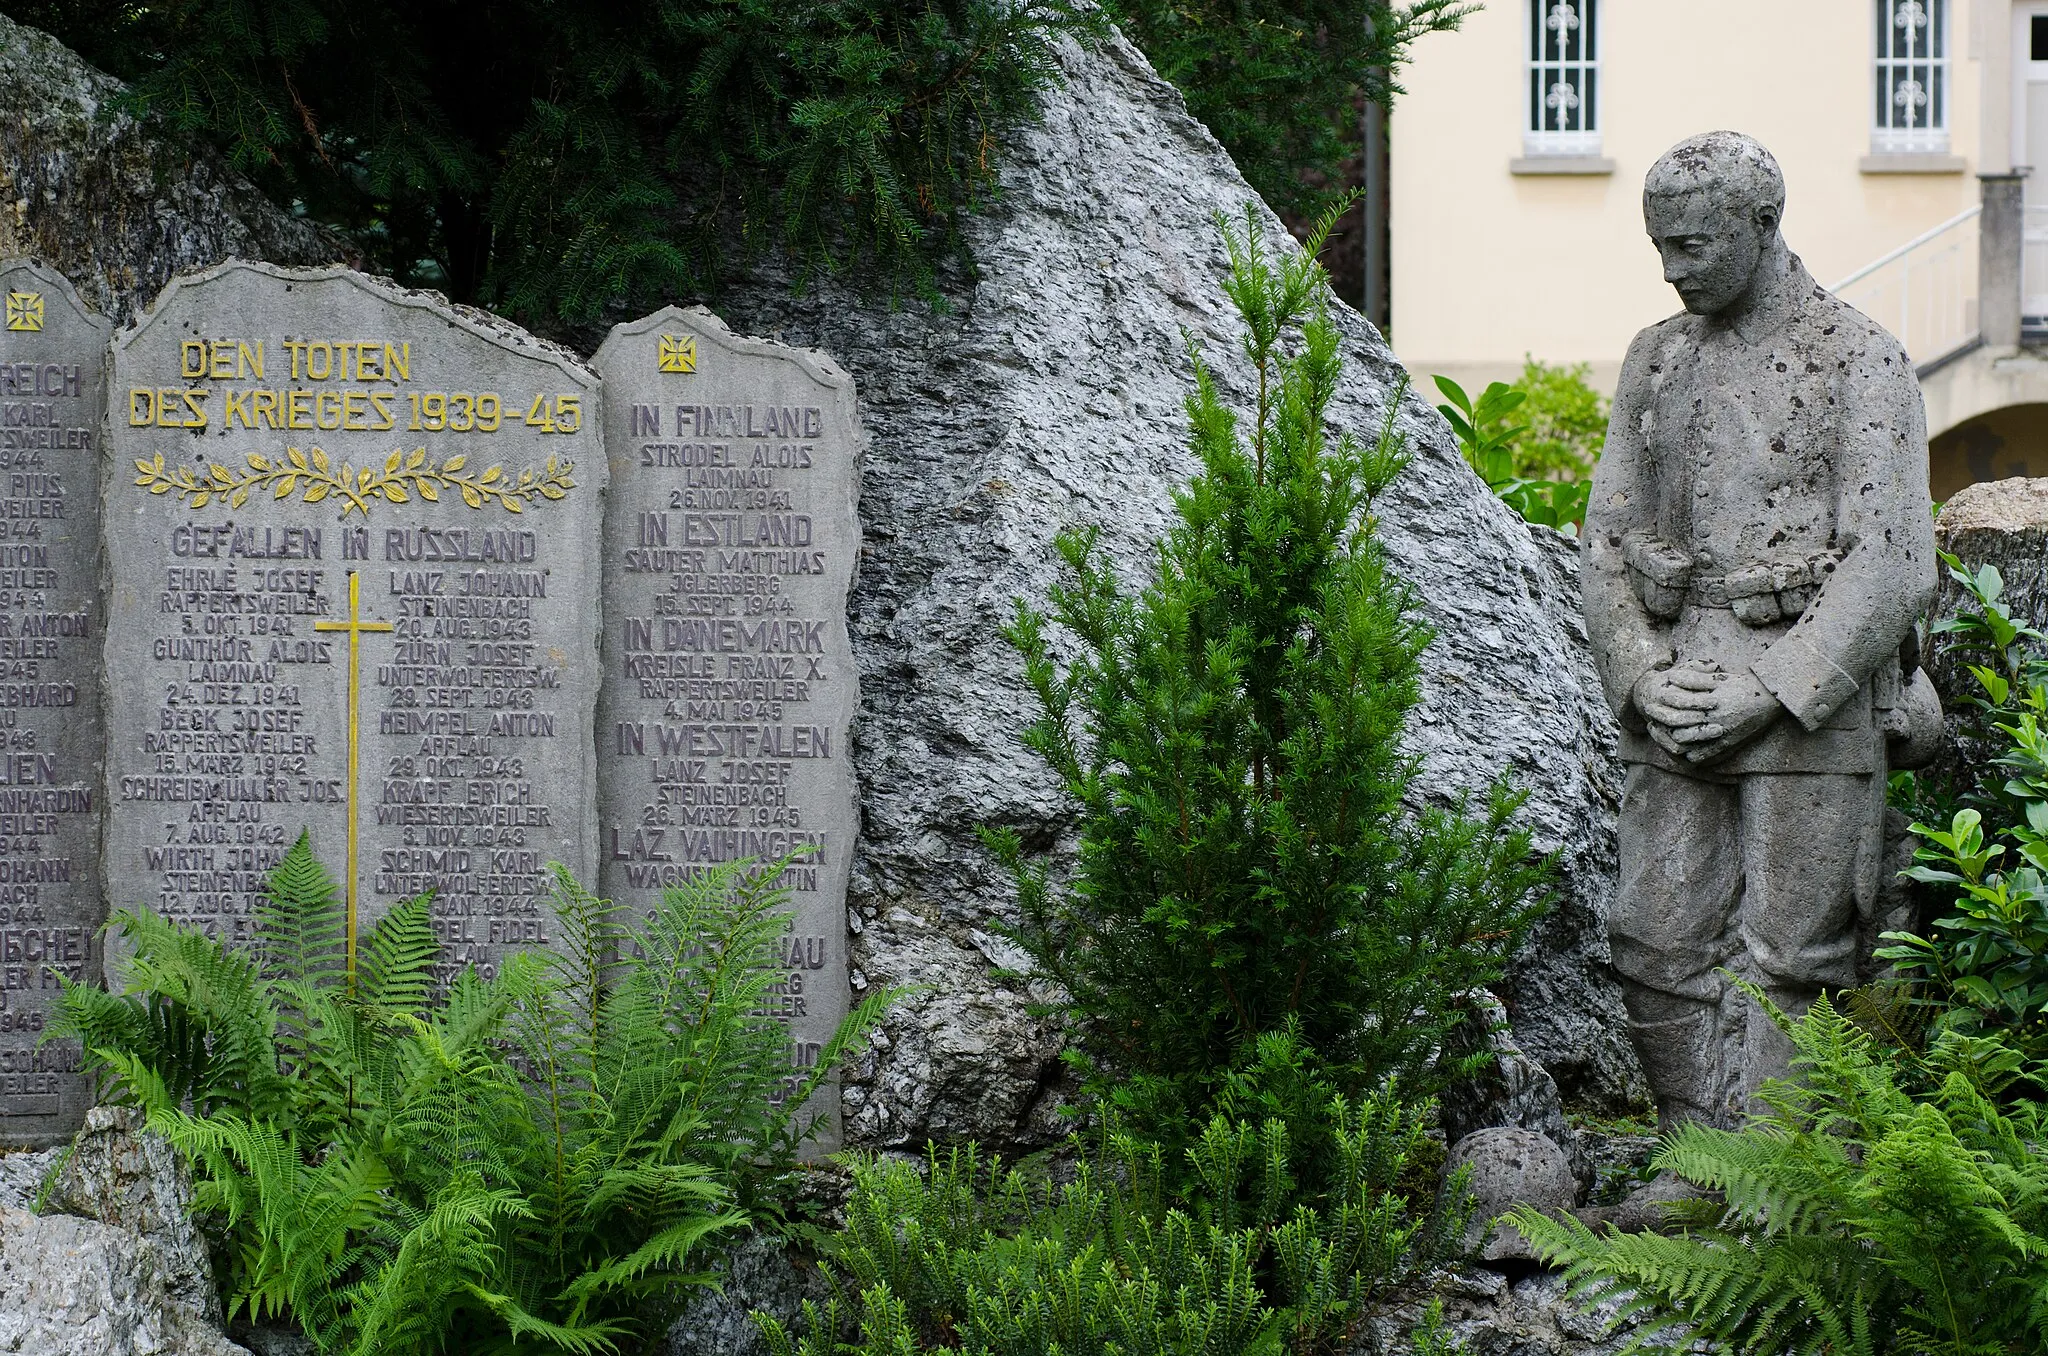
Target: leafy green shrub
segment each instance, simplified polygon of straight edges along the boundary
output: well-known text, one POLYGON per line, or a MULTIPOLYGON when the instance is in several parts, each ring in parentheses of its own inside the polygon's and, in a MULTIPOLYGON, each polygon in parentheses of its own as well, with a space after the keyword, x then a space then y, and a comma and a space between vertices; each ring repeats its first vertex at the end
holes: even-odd
POLYGON ((67 985, 52 1034, 80 1037, 90 1062, 196 1165, 198 1206, 218 1213, 234 1239, 229 1311, 294 1318, 322 1352, 405 1354, 504 1342, 579 1354, 616 1351, 650 1297, 698 1278, 687 1271, 706 1237, 742 1224, 805 1134, 803 1101, 882 1008, 871 998, 840 1030, 814 1072, 794 1071, 784 1029, 754 1012, 772 975, 764 963, 782 926, 781 895, 737 863, 670 892, 644 924, 593 897, 557 866, 553 901, 562 949, 514 954, 493 979, 462 972, 442 1005, 429 1003, 428 972, 437 951, 426 896, 394 906, 368 935, 350 973, 337 893, 303 835, 269 877, 252 955, 141 909, 115 917, 128 951, 125 994, 67 985))
POLYGON ((2004 596, 2004 581, 1997 566, 1987 563, 1972 571, 1953 555, 1942 553, 1942 562, 1967 599, 1952 616, 1940 619, 1931 627, 1943 663, 1958 681, 1966 671, 1975 687, 1949 699, 1950 714, 1958 717, 1953 748, 1937 767, 1903 785, 1905 805, 1921 818, 1947 820, 1960 808, 1977 808, 1994 824, 2020 823, 2025 819, 2025 800, 1998 769, 2012 737, 2009 729, 2028 716, 2041 719, 2048 707, 2048 635, 2013 616, 2004 596))
POLYGON ((1500 382, 1491 383, 1475 402, 1452 378, 1437 374, 1433 380, 1450 403, 1437 407, 1451 425, 1465 459, 1493 492, 1529 522, 1574 533, 1584 517, 1590 493, 1591 479, 1563 480, 1526 477, 1519 466, 1521 441, 1530 426, 1510 422, 1510 416, 1528 400, 1528 393, 1500 382))
POLYGON ((2011 1097, 2023 1060, 1995 1040, 1943 1033, 1924 1060, 1934 1089, 1922 1098, 1901 1090, 1898 1063, 1823 997, 1796 1023, 1773 1011, 1792 1038, 1801 1083, 1768 1085, 1769 1116, 1736 1133, 1688 1124, 1667 1137, 1655 1164, 1724 1197, 1690 1204, 1683 1235, 1596 1233, 1574 1219, 1552 1219, 1525 1206, 1510 1217, 1546 1260, 1566 1267, 1571 1294, 1583 1302, 1619 1301, 1619 1321, 1642 1319, 1652 1328, 1641 1348, 1684 1352, 1695 1338, 1741 1356, 2011 1356, 2048 1349, 2048 1121, 2033 1082, 2026 1097, 2011 1097))
MULTIPOLYGON (((1286 1123, 1212 1117, 1185 1153, 1195 1192, 1178 1197, 1159 1145, 1114 1132, 1092 1147, 1075 1142, 1078 1163, 1064 1183, 980 1156, 975 1147, 930 1150, 923 1172, 905 1162, 859 1161, 846 1226, 825 1257, 835 1294, 827 1305, 806 1304, 799 1337, 768 1316, 756 1315, 774 1356, 1041 1356, 1266 1355, 1345 1351, 1394 1286, 1416 1279, 1458 1242, 1470 1205, 1458 1180, 1438 1204, 1428 1192, 1420 1209, 1400 1192, 1405 1167, 1423 1144, 1433 1107, 1403 1107, 1391 1087, 1356 1103, 1338 1096, 1317 1111, 1337 1160, 1321 1193, 1304 1191, 1286 1123)), ((1437 1314, 1424 1324, 1423 1349, 1448 1350, 1437 1314)))
POLYGON ((1935 635, 1949 637, 1943 656, 1954 670, 1966 670, 1976 688, 1951 704, 1961 718, 1957 751, 1930 775, 1897 778, 1893 797, 1919 816, 1911 827, 1921 841, 1910 877, 1941 892, 1945 909, 1925 935, 1887 931, 1876 957, 1891 962, 1916 1003, 1932 1009, 1930 1027, 1969 1033, 2001 1032, 2032 1056, 2048 1056, 2048 833, 2048 661, 2041 652, 2043 633, 2010 616, 1997 567, 1987 564, 1973 571, 1944 554, 1950 577, 1963 587, 1971 602, 1934 626, 1935 635))
MULTIPOLYGON (((2034 1053, 2048 1053, 2048 882, 2042 874, 2048 854, 2048 780, 2038 781, 2031 822, 2002 831, 2018 843, 2023 864, 1996 870, 1992 865, 2007 852, 2004 844, 1986 842, 1980 813, 1972 808, 1957 811, 1948 829, 1917 822, 1911 828, 1923 843, 1914 854, 1920 863, 1908 873, 1920 881, 1952 889, 1950 911, 1936 920, 1928 937, 1898 931, 1883 934, 1889 944, 1876 952, 1942 1010, 1940 1023, 1966 1032, 2005 1027, 2034 1053)), ((2036 764, 2039 774, 2048 774, 2048 742, 2029 716, 2017 749, 2036 764)))
POLYGON ((727 247, 782 242, 809 269, 878 261, 877 276, 929 282, 932 243, 953 237, 956 218, 994 185, 1004 135, 1035 112, 1037 95, 1056 81, 1055 44, 1070 34, 1093 40, 1108 28, 1104 16, 1066 0, 517 0, 488 9, 447 0, 359 0, 339 7, 319 0, 158 0, 145 6, 102 0, 22 0, 9 15, 45 29, 133 85, 136 102, 219 148, 272 195, 347 233, 376 271, 523 314, 591 321, 613 300, 643 305, 714 282, 727 247))
POLYGON ((1415 765, 1400 743, 1405 716, 1418 700, 1418 656, 1430 637, 1372 532, 1372 505, 1407 460, 1390 422, 1365 446, 1325 426, 1342 363, 1315 247, 1269 260, 1250 216, 1242 230, 1223 225, 1233 270, 1225 286, 1245 326, 1244 350, 1256 373, 1257 406, 1242 429, 1197 355, 1188 410, 1201 471, 1176 497, 1177 515, 1142 593, 1126 593, 1090 531, 1068 530, 1057 541, 1066 572, 1046 617, 1022 602, 1005 634, 1018 647, 1043 713, 1025 734, 1080 807, 1078 879, 1057 887, 1008 831, 987 838, 1019 879, 1022 922, 1013 936, 1064 990, 1087 1086, 1113 1103, 1132 1131, 1173 1147, 1206 1119, 1211 1099, 1259 1036, 1289 1028, 1335 1090, 1354 1096, 1396 1071, 1424 1088, 1443 1035, 1462 1018, 1457 994, 1496 980, 1528 921, 1544 870, 1510 822, 1519 798, 1497 790, 1482 819, 1402 805, 1415 765), (1053 625, 1074 651, 1055 655, 1053 625))
POLYGON ((1610 410, 1610 401, 1589 384, 1590 364, 1549 364, 1525 356, 1524 370, 1512 387, 1527 397, 1519 412, 1528 423, 1527 434, 1516 450, 1515 471, 1522 478, 1564 481, 1587 480, 1603 449, 1610 410))

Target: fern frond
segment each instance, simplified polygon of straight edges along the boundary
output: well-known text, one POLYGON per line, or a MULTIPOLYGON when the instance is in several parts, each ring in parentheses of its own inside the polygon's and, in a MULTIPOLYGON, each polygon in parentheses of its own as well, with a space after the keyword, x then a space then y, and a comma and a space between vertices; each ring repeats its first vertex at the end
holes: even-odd
POLYGON ((439 943, 431 924, 432 891, 392 906, 363 940, 358 955, 358 990, 362 1003, 408 1014, 417 1014, 425 1008, 433 964, 439 953, 439 943))
POLYGON ((698 1285, 712 1284, 711 1274, 684 1275, 680 1270, 706 1238, 718 1233, 744 1227, 748 1217, 736 1211, 688 1217, 662 1230, 634 1251, 603 1266, 583 1273, 563 1293, 563 1298, 573 1303, 571 1314, 580 1317, 592 1299, 643 1280, 652 1272, 659 1272, 663 1284, 680 1283, 698 1285))
POLYGON ((309 830, 304 830, 267 878, 256 906, 257 946, 266 974, 293 978, 315 986, 341 985, 346 975, 346 910, 337 885, 313 854, 309 830))

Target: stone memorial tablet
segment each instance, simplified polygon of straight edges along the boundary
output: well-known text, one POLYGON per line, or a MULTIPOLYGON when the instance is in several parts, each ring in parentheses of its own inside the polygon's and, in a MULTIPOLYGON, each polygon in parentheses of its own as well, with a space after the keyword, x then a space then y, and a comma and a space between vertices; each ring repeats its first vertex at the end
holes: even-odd
MULTIPOLYGON (((845 894, 858 820, 847 737, 858 694, 844 613, 859 537, 856 409, 852 379, 823 355, 735 336, 708 311, 669 309, 614 329, 593 362, 606 381, 611 482, 605 514, 603 666, 599 719, 601 893, 640 911, 666 888, 728 861, 789 862, 780 876, 793 902, 771 994, 772 1011, 789 1026, 796 1063, 812 1063, 849 1005, 845 894)), ((820 1096, 814 1152, 838 1145, 836 1096, 820 1096)))
POLYGON ((0 648, 0 1144, 52 1143, 76 1130, 92 1097, 75 1040, 37 1046, 58 990, 57 975, 80 981, 96 971, 103 902, 98 866, 103 740, 97 679, 102 622, 98 574, 100 445, 105 409, 105 364, 110 324, 87 310, 64 276, 37 264, 19 259, 0 264, 6 318, 0 332, 0 648))
POLYGON ((441 984, 472 962, 489 975, 505 950, 551 942, 547 865, 558 860, 587 881, 595 870, 594 753, 599 508, 604 479, 597 378, 565 353, 493 318, 339 268, 300 271, 239 262, 171 282, 150 312, 115 341, 113 357, 113 469, 105 484, 111 588, 106 667, 113 721, 106 862, 117 904, 141 903, 234 940, 247 939, 264 876, 306 827, 317 855, 344 881, 353 939, 393 903, 433 890, 441 984))

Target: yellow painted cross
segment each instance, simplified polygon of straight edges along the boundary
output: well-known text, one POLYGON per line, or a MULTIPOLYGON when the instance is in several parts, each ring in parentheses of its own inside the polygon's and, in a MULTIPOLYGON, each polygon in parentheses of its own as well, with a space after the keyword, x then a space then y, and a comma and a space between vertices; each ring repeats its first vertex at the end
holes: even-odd
POLYGON ((348 746, 346 838, 346 970, 351 991, 355 982, 358 923, 358 813, 359 715, 359 640, 364 632, 390 632, 395 629, 391 622, 366 622, 359 618, 359 575, 353 570, 349 572, 348 621, 315 621, 315 631, 348 633, 348 746))

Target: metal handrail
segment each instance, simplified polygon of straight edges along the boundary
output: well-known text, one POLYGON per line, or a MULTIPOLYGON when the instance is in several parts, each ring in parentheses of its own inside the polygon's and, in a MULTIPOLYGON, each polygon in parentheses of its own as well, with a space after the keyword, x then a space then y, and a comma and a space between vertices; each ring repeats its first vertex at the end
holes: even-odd
POLYGON ((1981 214, 1981 204, 1969 208, 1952 218, 1934 227, 1860 269, 1827 289, 1831 292, 1837 292, 1859 281, 1882 267, 1895 261, 1954 227, 1981 214))

